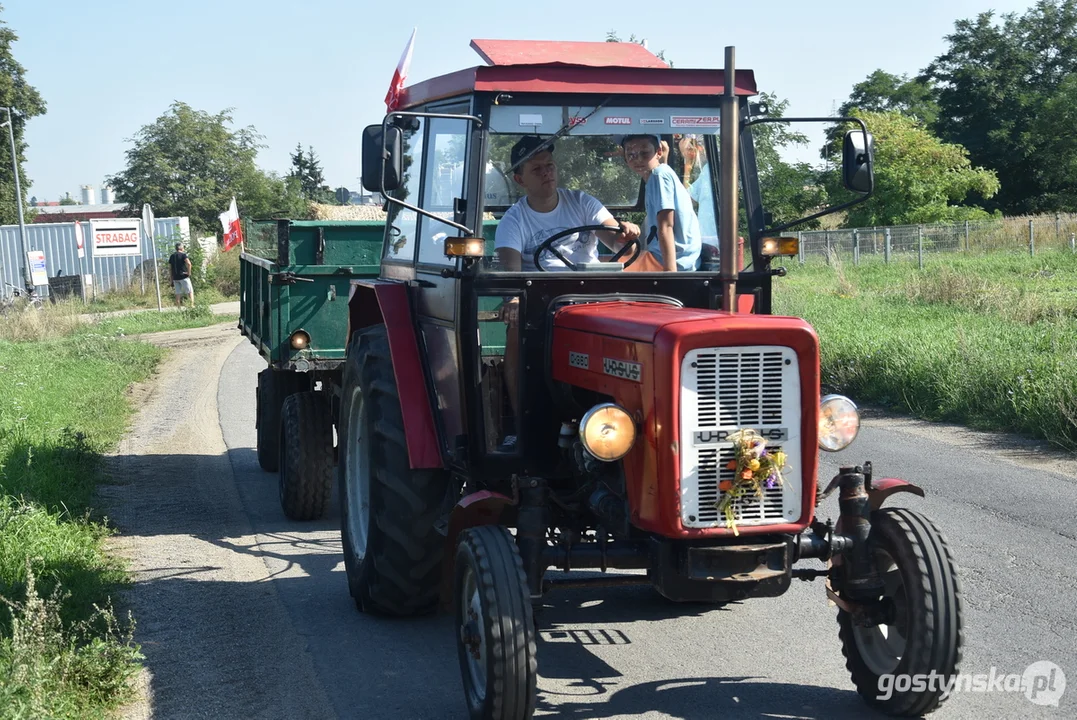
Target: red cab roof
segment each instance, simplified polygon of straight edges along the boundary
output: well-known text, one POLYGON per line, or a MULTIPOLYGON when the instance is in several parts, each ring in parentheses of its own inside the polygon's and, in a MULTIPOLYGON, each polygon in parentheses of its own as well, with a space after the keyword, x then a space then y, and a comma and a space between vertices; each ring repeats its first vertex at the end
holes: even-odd
POLYGON ((668 64, 637 43, 604 42, 526 41, 475 39, 469 45, 490 65, 539 65, 561 63, 591 67, 606 67, 667 68, 668 64))
MULTIPOLYGON (((718 95, 724 93, 725 75, 723 70, 704 69, 673 69, 640 45, 633 43, 473 40, 471 46, 489 65, 470 68, 427 80, 403 89, 403 108, 473 92, 520 92, 578 94, 602 93, 652 95, 718 95)), ((735 91, 737 95, 753 95, 757 92, 753 71, 737 70, 735 91)))

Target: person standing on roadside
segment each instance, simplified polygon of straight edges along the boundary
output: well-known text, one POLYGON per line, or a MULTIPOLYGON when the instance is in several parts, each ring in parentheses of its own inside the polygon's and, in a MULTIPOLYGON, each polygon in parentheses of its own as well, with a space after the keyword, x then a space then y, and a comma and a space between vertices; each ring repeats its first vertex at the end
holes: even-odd
POLYGON ((170 279, 174 289, 176 307, 182 306, 182 297, 189 294, 191 306, 194 307, 194 292, 190 275, 192 266, 188 256, 184 251, 183 243, 176 243, 174 253, 168 258, 170 279))

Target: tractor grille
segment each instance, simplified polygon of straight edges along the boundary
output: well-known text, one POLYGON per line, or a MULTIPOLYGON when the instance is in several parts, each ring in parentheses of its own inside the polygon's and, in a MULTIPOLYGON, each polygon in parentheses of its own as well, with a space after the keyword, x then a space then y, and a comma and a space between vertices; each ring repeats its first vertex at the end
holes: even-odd
POLYGON ((681 520, 685 527, 699 528, 724 527, 724 519, 716 508, 723 495, 718 487, 721 481, 734 479, 734 472, 725 466, 734 458, 733 445, 725 439, 736 430, 751 428, 768 438, 767 449, 786 451, 788 459, 783 485, 763 490, 763 496, 744 496, 733 505, 739 527, 795 522, 801 515, 802 481, 800 430, 801 423, 799 365, 795 351, 779 346, 728 347, 691 350, 683 359, 681 371, 681 520))

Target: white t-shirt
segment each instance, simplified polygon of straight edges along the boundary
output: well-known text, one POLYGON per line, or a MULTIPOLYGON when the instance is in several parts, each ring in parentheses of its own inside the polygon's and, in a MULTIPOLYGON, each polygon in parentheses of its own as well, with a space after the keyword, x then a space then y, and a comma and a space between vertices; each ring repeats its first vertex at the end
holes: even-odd
MULTIPOLYGON (((522 253, 522 271, 536 271, 533 259, 535 251, 541 243, 557 233, 573 227, 602 224, 613 216, 599 200, 579 190, 569 190, 558 188, 558 205, 553 211, 546 213, 535 212, 529 205, 525 196, 508 209, 497 227, 495 238, 495 248, 512 248, 522 253)), ((593 232, 587 232, 582 238, 578 232, 555 241, 554 246, 573 263, 593 262, 598 260, 597 237, 593 232)), ((565 265, 551 252, 544 252, 540 261, 545 270, 563 269, 565 265)))

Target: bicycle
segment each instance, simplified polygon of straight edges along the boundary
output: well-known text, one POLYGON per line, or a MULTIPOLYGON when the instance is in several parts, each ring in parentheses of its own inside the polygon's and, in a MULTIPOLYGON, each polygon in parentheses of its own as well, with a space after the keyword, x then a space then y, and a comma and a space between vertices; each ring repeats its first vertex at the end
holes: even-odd
POLYGON ((39 311, 43 309, 43 301, 32 289, 28 291, 5 281, 4 285, 11 291, 0 299, 0 314, 5 316, 17 311, 20 312, 39 311))

